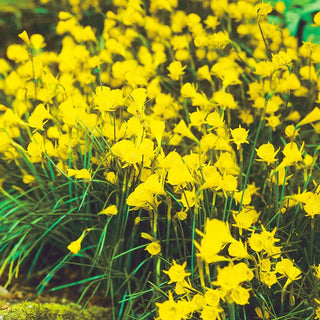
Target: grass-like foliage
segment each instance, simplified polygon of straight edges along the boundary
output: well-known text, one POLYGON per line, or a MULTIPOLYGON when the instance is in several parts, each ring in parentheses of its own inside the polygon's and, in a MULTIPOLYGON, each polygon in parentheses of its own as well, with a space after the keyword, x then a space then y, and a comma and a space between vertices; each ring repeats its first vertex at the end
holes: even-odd
MULTIPOLYGON (((108 3, 108 12, 100 10, 99 1, 62 1, 56 14, 55 50, 47 50, 48 40, 41 35, 23 31, 6 50, 6 58, 0 59, 0 170, 1 174, 0 187, 0 274, 7 275, 7 285, 20 274, 43 279, 37 287, 40 293, 66 270, 77 270, 81 276, 74 280, 68 279, 51 290, 57 290, 76 285, 85 289, 79 298, 85 305, 97 292, 106 294, 106 305, 113 305, 113 319, 264 319, 320 319, 319 279, 320 275, 319 259, 320 170, 318 161, 320 122, 319 69, 320 45, 305 41, 300 47, 286 28, 283 17, 284 3, 277 3, 274 8, 258 0, 240 1, 115 0, 108 3), (100 31, 81 23, 84 13, 93 10, 105 23, 100 31)), ((319 28, 320 18, 318 13, 314 18, 314 28, 319 28)))

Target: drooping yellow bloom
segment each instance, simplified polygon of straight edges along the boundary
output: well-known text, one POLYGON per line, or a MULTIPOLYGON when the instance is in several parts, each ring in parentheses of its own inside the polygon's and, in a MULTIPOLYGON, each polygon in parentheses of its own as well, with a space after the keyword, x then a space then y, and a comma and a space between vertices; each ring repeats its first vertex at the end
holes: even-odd
POLYGON ((197 90, 196 86, 192 83, 186 82, 188 83, 183 84, 183 85, 180 90, 181 96, 185 98, 194 98, 197 92, 197 90))
POLYGON ((198 143, 199 142, 198 140, 187 126, 184 120, 180 120, 180 122, 175 126, 176 127, 172 130, 176 133, 186 137, 198 143))
POLYGON ((297 163, 297 162, 302 161, 302 153, 304 145, 303 147, 303 144, 299 150, 298 147, 296 143, 294 142, 289 142, 284 148, 282 152, 284 155, 285 156, 281 164, 280 163, 280 167, 282 166, 287 167, 285 166, 290 166, 297 163))
POLYGON ((156 205, 155 195, 165 195, 165 192, 163 188, 162 181, 159 181, 159 177, 155 174, 151 174, 146 180, 146 181, 138 185, 132 193, 130 193, 126 201, 127 205, 134 207, 134 209, 141 208, 150 209, 154 205, 156 205))
POLYGON ((146 185, 147 184, 141 183, 143 184, 138 185, 132 193, 130 193, 126 201, 127 205, 130 206, 134 207, 134 209, 142 208, 149 209, 151 208, 151 206, 154 202, 154 194, 150 191, 146 185))
POLYGON ((208 220, 208 218, 205 227, 205 233, 203 233, 198 230, 197 231, 202 237, 200 244, 195 241, 194 243, 197 248, 200 252, 198 254, 199 257, 208 263, 212 263, 218 261, 229 260, 219 255, 220 251, 229 243, 236 241, 231 235, 230 230, 228 224, 224 222, 217 219, 208 220))
POLYGON ((45 120, 51 119, 53 118, 49 112, 45 107, 43 104, 39 104, 34 110, 28 119, 28 124, 35 129, 44 130, 44 127, 43 127, 46 122, 45 120))
POLYGON ((313 122, 320 121, 320 109, 319 107, 315 107, 311 112, 307 114, 305 118, 300 121, 297 125, 299 127, 306 124, 313 123, 313 122))
POLYGON ((202 169, 203 172, 203 176, 205 181, 201 187, 201 189, 214 188, 212 189, 219 190, 221 187, 222 181, 222 177, 218 170, 215 166, 207 166, 202 169))
POLYGON ((152 136, 156 139, 158 147, 162 146, 161 145, 162 136, 163 136, 165 129, 165 122, 160 120, 152 119, 150 119, 149 124, 149 126, 152 136))
POLYGON ((79 169, 81 170, 75 169, 67 169, 67 176, 70 177, 74 176, 78 179, 88 180, 92 180, 92 177, 90 171, 87 169, 79 169))
POLYGON ((88 230, 85 230, 78 239, 70 243, 67 248, 74 254, 78 254, 78 253, 81 249, 81 245, 84 238, 86 234, 86 231, 88 230))
POLYGON ((247 247, 245 243, 244 245, 241 240, 233 242, 232 242, 229 247, 228 250, 229 255, 236 258, 237 259, 242 259, 248 257, 249 255, 247 251, 247 247))
POLYGON ((113 111, 119 106, 123 103, 123 94, 122 90, 118 89, 112 90, 109 87, 105 86, 98 86, 94 95, 94 102, 96 106, 97 109, 102 112, 105 111, 113 111))
POLYGON ((283 288, 282 287, 283 292, 291 282, 297 280, 301 278, 301 272, 298 268, 294 266, 292 261, 286 258, 285 258, 276 263, 275 271, 287 277, 288 278, 283 288))
POLYGON ((132 141, 128 140, 121 140, 113 145, 111 149, 114 155, 118 156, 122 160, 126 162, 127 164, 131 164, 140 163, 142 160, 142 154, 141 152, 132 141))
POLYGON ((19 38, 23 40, 26 44, 30 46, 30 39, 28 33, 27 34, 26 30, 25 30, 19 34, 18 35, 19 38))
POLYGON ((138 88, 133 90, 130 96, 132 101, 127 109, 128 112, 133 115, 139 117, 144 115, 145 103, 147 97, 147 93, 146 89, 142 88, 138 88))
POLYGON ((193 191, 185 190, 183 194, 182 193, 181 201, 182 203, 185 208, 190 208, 196 205, 197 196, 196 195, 195 189, 191 190, 193 191))
POLYGON ((34 133, 32 137, 32 141, 28 144, 27 151, 30 157, 30 161, 33 163, 41 162, 42 159, 45 153, 49 155, 50 156, 54 156, 55 154, 54 146, 50 140, 46 139, 41 135, 37 132, 35 133, 34 133))
POLYGON ((107 207, 98 213, 98 214, 111 215, 109 216, 113 215, 117 215, 118 212, 117 207, 116 205, 111 205, 107 207))

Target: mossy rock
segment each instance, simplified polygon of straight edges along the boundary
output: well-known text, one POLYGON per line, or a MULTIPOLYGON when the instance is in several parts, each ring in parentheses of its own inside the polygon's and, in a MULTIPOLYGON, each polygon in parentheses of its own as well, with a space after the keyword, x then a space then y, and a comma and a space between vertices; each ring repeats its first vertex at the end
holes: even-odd
POLYGON ((112 312, 111 308, 105 308, 96 306, 92 306, 87 308, 83 310, 81 306, 74 304, 69 304, 65 305, 53 303, 49 303, 39 304, 32 302, 24 302, 22 303, 15 304, 8 306, 4 305, 0 306, 0 319, 3 320, 101 320, 105 320, 112 319, 112 312))

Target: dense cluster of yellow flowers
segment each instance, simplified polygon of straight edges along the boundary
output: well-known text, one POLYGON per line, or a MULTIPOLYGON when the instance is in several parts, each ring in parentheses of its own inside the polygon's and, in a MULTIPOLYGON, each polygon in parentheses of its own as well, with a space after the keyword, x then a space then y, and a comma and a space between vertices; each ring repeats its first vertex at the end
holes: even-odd
MULTIPOLYGON (((294 235, 294 223, 314 225, 320 210, 320 178, 317 157, 320 130, 319 87, 320 45, 306 41, 299 48, 296 40, 279 21, 278 25, 268 20, 270 13, 282 17, 283 3, 279 2, 274 8, 260 0, 234 1, 221 0, 203 1, 187 1, 189 9, 182 10, 177 0, 152 0, 145 3, 140 0, 115 0, 105 16, 102 36, 98 37, 94 29, 80 24, 81 11, 90 7, 89 1, 70 1, 72 12, 59 11, 56 33, 62 38, 61 51, 46 51, 46 38, 39 34, 28 35, 25 30, 19 36, 21 41, 8 47, 6 59, 0 58, 0 89, 3 102, 0 106, 0 125, 1 191, 6 196, 13 186, 20 194, 38 186, 39 180, 46 181, 48 192, 72 182, 93 199, 96 186, 110 185, 114 192, 106 194, 102 207, 91 215, 115 219, 128 209, 135 220, 133 228, 144 230, 143 238, 151 241, 144 247, 154 259, 156 276, 168 280, 167 300, 156 303, 159 320, 198 319, 209 320, 231 318, 236 306, 258 305, 255 316, 265 319, 277 313, 266 301, 256 304, 264 290, 277 291, 283 300, 288 292, 301 302, 302 284, 294 284, 308 273, 305 263, 299 267, 287 226, 294 235), (181 249, 172 248, 169 234, 179 234, 181 249), (120 206, 112 194, 118 194, 126 203, 120 206)), ((87 229, 67 247, 74 254, 79 254, 87 229)), ((319 293, 313 293, 312 307, 317 309, 319 293)), ((313 257, 309 262, 309 268, 320 261, 313 257)), ((315 15, 315 27, 319 26, 319 15, 315 15)))

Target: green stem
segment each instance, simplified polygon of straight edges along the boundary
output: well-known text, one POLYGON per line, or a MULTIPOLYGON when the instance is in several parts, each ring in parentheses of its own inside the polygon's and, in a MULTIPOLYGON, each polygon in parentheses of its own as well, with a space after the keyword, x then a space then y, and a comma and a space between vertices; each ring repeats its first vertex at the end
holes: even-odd
POLYGON ((255 150, 262 126, 264 122, 265 113, 267 104, 270 98, 271 98, 273 94, 272 90, 266 97, 264 107, 264 109, 260 119, 255 138, 252 148, 250 158, 248 167, 247 172, 245 177, 245 181, 243 187, 243 191, 242 193, 238 211, 239 213, 241 210, 242 204, 245 190, 247 185, 250 172, 253 161, 254 153, 255 155, 255 150))

